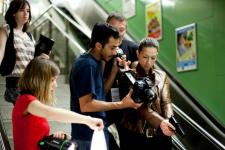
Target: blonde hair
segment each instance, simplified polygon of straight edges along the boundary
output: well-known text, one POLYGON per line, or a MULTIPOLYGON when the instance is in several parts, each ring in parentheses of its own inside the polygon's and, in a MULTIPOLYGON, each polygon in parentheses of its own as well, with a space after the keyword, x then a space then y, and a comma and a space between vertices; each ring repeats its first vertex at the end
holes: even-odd
POLYGON ((22 75, 22 76, 19 81, 18 86, 21 91, 30 93, 38 98, 42 103, 49 104, 53 104, 54 102, 54 92, 53 94, 50 90, 50 83, 52 82, 52 78, 58 75, 59 75, 60 71, 57 65, 52 61, 43 57, 39 56, 39 57, 34 58, 28 65, 22 75))

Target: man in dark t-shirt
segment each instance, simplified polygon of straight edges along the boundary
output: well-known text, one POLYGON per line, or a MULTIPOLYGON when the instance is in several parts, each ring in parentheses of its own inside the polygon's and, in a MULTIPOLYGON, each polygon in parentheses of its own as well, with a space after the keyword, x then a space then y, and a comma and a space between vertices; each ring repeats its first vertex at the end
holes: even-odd
MULTIPOLYGON (((111 13, 108 17, 106 21, 108 23, 114 27, 119 31, 120 37, 120 43, 119 48, 121 48, 126 56, 126 59, 132 62, 133 63, 137 62, 137 57, 136 52, 138 49, 138 45, 135 43, 131 41, 124 39, 127 29, 127 20, 122 14, 118 13, 111 13)), ((107 78, 110 74, 113 64, 114 58, 112 58, 105 64, 104 71, 104 78, 107 78)), ((108 91, 106 96, 108 100, 116 101, 119 99, 114 99, 114 96, 110 95, 113 93, 111 88, 111 90, 108 91)), ((117 77, 114 81, 112 88, 117 88, 118 86, 118 74, 117 77)), ((114 94, 118 95, 115 93, 114 93, 114 94)), ((116 95, 115 97, 117 97, 116 95)))
MULTIPOLYGON (((93 29, 91 37, 90 46, 90 50, 86 53, 82 54, 73 64, 70 75, 70 80, 71 108, 72 111, 86 115, 103 119, 106 126, 107 122, 105 111, 114 109, 133 108, 137 109, 140 105, 133 102, 132 98, 130 97, 131 93, 128 93, 121 101, 117 102, 106 102, 105 97, 105 91, 102 72, 102 61, 108 61, 115 55, 119 45, 120 41, 119 37, 119 33, 116 28, 113 27, 108 24, 96 24, 93 29)), ((78 143, 79 149, 84 150, 90 150, 91 140, 93 131, 88 128, 84 125, 78 124, 72 124, 72 139, 78 143)), ((118 71, 117 65, 113 65, 109 78, 106 79, 105 83, 109 85, 113 82, 118 71)), ((105 127, 104 131, 106 139, 108 145, 108 132, 105 127)))
MULTIPOLYGON (((127 20, 122 14, 118 13, 111 13, 108 17, 106 21, 108 23, 114 27, 119 31, 120 35, 120 43, 119 47, 124 51, 122 52, 126 55, 126 59, 132 62, 131 66, 137 62, 137 57, 136 52, 138 49, 138 45, 135 43, 131 41, 124 39, 124 35, 126 34, 127 28, 127 20)), ((122 91, 122 90, 127 89, 127 85, 119 84, 120 75, 122 74, 118 73, 111 87, 108 91, 106 95, 106 99, 110 101, 118 101, 125 96, 122 91)), ((113 125, 111 124, 116 123, 117 128, 119 128, 119 123, 122 116, 123 110, 112 110, 106 112, 108 121, 108 126, 113 125)), ((107 78, 110 74, 111 69, 112 69, 114 58, 112 58, 105 64, 104 73, 104 78, 107 78)), ((119 149, 115 143, 115 141, 111 138, 111 134, 110 137, 110 146, 110 150, 115 150, 119 149)))

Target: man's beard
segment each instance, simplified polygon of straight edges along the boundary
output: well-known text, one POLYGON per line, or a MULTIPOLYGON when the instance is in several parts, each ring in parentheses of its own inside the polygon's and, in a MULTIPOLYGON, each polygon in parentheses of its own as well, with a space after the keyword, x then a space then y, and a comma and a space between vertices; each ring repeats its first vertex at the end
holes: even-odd
POLYGON ((101 56, 101 60, 105 61, 103 62, 108 62, 113 56, 105 58, 102 54, 101 56), (108 59, 107 60, 107 58, 108 58, 108 59))
POLYGON ((100 54, 101 60, 105 61, 103 62, 107 62, 114 56, 108 56, 106 59, 103 54, 103 49, 99 52, 102 52, 100 54))

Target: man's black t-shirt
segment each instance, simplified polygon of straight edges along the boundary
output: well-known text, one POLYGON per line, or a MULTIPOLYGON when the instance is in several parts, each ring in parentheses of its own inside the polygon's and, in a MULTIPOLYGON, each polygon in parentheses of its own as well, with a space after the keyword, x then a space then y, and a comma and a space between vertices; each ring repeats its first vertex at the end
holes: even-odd
MULTIPOLYGON (((131 41, 127 40, 123 40, 121 45, 119 46, 123 51, 126 56, 127 60, 130 60, 132 62, 137 61, 136 49, 137 51, 138 49, 138 45, 135 43, 131 41)), ((106 112, 107 116, 108 124, 109 125, 120 120, 120 117, 117 115, 120 114, 122 110, 111 110, 106 112)), ((109 74, 110 74, 112 69, 113 63, 114 58, 113 58, 108 62, 107 62, 104 69, 104 73, 103 74, 104 78, 107 78, 109 74)), ((120 74, 118 73, 116 78, 113 83, 112 88, 119 88, 118 85, 118 80, 120 76, 120 74)), ((109 91, 106 95, 106 101, 112 101, 111 91, 109 91)), ((123 90, 123 87, 120 87, 120 90, 123 90)), ((121 94, 120 99, 122 99, 123 98, 121 94)))

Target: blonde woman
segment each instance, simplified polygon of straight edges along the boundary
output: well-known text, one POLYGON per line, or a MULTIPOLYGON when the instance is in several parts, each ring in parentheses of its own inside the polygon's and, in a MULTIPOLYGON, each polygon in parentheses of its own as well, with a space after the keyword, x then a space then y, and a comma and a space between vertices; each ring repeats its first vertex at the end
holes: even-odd
MULTIPOLYGON (((103 129, 103 123, 101 119, 93 118, 89 116, 86 116, 63 109, 59 108, 55 108, 51 106, 49 106, 55 102, 53 101, 55 88, 58 86, 56 81, 59 74, 59 68, 50 60, 39 56, 32 60, 28 65, 19 81, 18 85, 21 92, 21 94, 18 98, 13 109, 12 118, 13 128, 14 150, 19 150, 26 149, 39 150, 38 143, 44 136, 50 135, 49 134, 50 129, 47 120, 48 119, 61 122, 74 123, 85 124, 90 128, 99 130, 103 129)), ((58 132, 53 135, 57 138, 64 138, 64 132, 58 132)))

